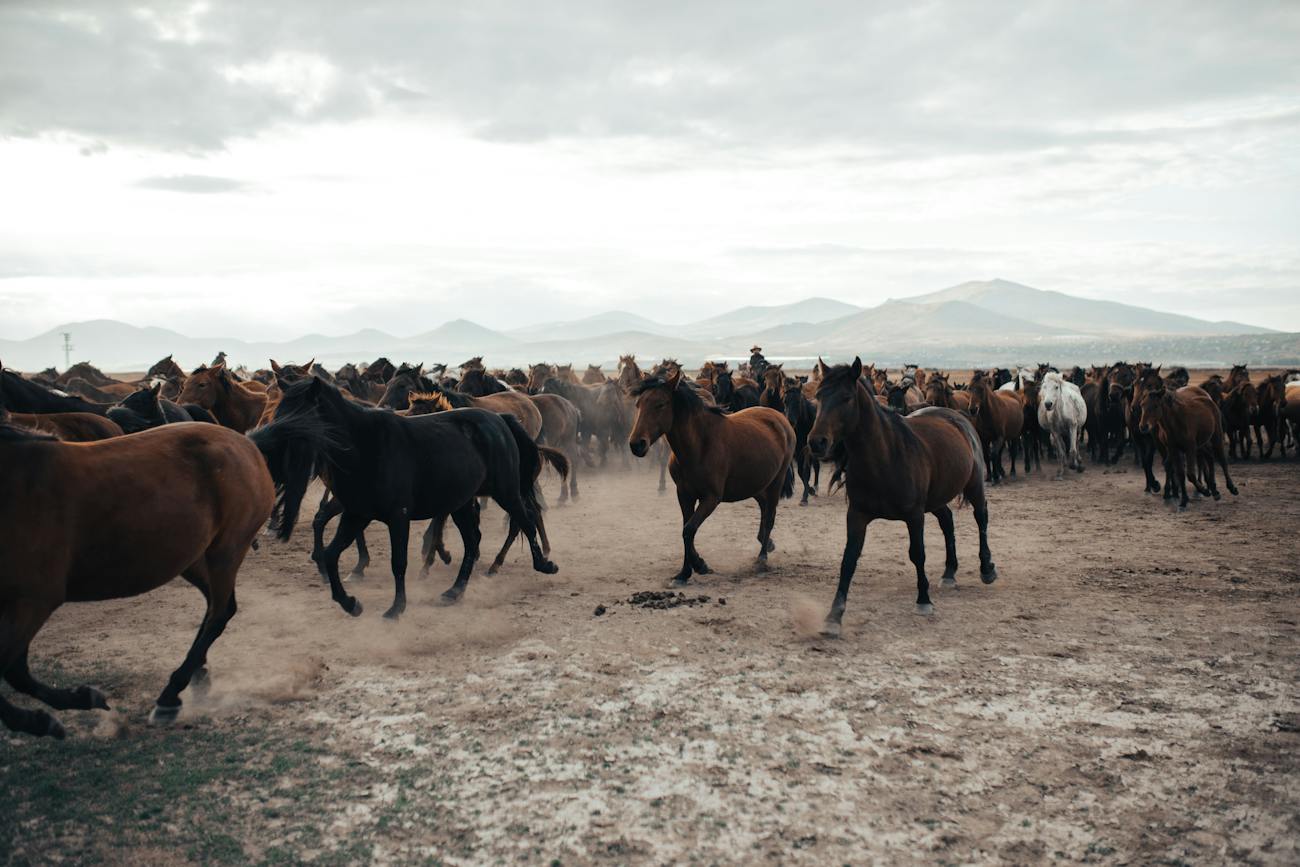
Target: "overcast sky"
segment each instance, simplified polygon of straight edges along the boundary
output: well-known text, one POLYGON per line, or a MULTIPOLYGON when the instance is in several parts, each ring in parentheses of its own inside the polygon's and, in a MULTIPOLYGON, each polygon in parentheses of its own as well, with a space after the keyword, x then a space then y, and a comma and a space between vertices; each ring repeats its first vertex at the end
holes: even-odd
POLYGON ((265 339, 375 327, 408 336, 460 316, 502 328, 622 308, 670 322, 701 318, 744 303, 783 303, 814 294, 865 304, 998 276, 1043 288, 1300 331, 1300 2, 776 2, 417 2, 81 3, 0 1, 0 337, 28 337, 59 323, 103 316, 203 335, 265 339))

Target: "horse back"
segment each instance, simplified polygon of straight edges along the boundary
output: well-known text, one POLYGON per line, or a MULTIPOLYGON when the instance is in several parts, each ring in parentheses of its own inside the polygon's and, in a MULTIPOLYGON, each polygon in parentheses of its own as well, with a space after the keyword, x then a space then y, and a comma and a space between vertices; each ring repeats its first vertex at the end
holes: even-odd
POLYGON ((270 514, 275 491, 260 451, 246 437, 215 425, 171 424, 129 436, 87 443, 44 442, 25 447, 32 458, 5 469, 0 544, 9 554, 0 568, 0 594, 12 589, 15 581, 40 581, 57 602, 118 598, 146 592, 166 583, 197 562, 213 556, 240 561, 270 514), (11 484, 25 494, 14 498, 11 484))

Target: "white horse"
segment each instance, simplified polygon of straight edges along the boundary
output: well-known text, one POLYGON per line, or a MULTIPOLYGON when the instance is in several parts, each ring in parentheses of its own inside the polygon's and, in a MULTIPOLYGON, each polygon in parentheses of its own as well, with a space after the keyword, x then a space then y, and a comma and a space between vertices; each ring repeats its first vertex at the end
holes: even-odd
POLYGON ((1011 380, 999 387, 999 391, 1023 391, 1023 387, 1025 383, 1035 381, 1037 371, 1029 368, 1021 368, 1016 371, 1011 380))
POLYGON ((1047 372, 1040 385, 1038 415, 1040 426, 1049 432, 1061 459, 1061 465, 1056 476, 1057 481, 1062 479, 1067 466, 1081 473, 1084 468, 1079 451, 1079 443, 1087 420, 1088 410, 1079 388, 1056 372, 1047 372))

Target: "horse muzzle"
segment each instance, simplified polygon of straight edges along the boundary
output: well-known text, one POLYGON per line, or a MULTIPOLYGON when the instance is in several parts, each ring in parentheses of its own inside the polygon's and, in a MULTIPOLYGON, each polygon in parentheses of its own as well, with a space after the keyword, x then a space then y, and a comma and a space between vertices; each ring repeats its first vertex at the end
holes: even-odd
POLYGON ((647 439, 643 438, 632 440, 629 441, 629 447, 631 452, 638 458, 643 457, 648 453, 649 447, 649 443, 647 439))
POLYGON ((1049 401, 1044 401, 1044 407, 1048 412, 1052 411, 1055 402, 1049 401))
POLYGON ((1152 429, 1151 425, 1147 424, 1140 424, 1139 427, 1140 432, 1145 435, 1151 433, 1152 429))
POLYGON ((808 446, 810 454, 815 458, 819 460, 826 458, 829 453, 830 447, 830 442, 828 437, 810 437, 808 440, 808 446))

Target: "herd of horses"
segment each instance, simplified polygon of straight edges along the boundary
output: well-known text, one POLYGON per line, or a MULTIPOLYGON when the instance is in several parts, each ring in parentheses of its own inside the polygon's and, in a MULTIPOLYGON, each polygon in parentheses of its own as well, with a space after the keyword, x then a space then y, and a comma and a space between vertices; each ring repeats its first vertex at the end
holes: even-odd
MULTIPOLYGON (((1126 363, 1060 372, 1050 366, 978 371, 966 382, 912 365, 896 375, 857 360, 794 377, 756 352, 748 365, 708 362, 692 377, 670 358, 645 372, 627 355, 612 378, 592 364, 580 376, 571 364, 489 371, 478 356, 455 368, 375 361, 330 372, 314 362, 232 370, 223 355, 187 374, 169 355, 134 383, 115 380, 86 363, 26 376, 0 367, 0 542, 8 555, 0 565, 0 672, 13 688, 56 709, 107 708, 105 697, 92 687, 57 689, 34 679, 26 662, 31 639, 61 603, 136 596, 180 576, 202 591, 207 609, 191 647, 155 702, 154 721, 175 719, 184 689, 207 683, 206 653, 236 612, 235 577, 264 529, 289 540, 312 480, 324 483, 314 520, 312 558, 338 606, 355 617, 363 608, 339 578, 340 554, 355 544, 360 576, 369 562, 363 531, 376 520, 389 529, 394 597, 385 617, 403 614, 410 522, 429 520, 421 552, 425 573, 437 558, 452 562, 442 536, 449 518, 462 538, 463 554, 454 582, 440 597, 448 605, 462 598, 479 556, 481 504, 494 500, 508 517, 509 535, 489 570, 494 572, 522 534, 536 571, 554 573, 538 481, 547 464, 560 476, 560 500, 579 496, 578 468, 607 464, 609 449, 658 461, 660 492, 672 478, 682 515, 682 566, 670 581, 676 586, 710 570, 694 544, 700 527, 720 504, 754 499, 759 507, 757 569, 766 569, 779 504, 802 481, 801 505, 817 494, 823 462, 833 471, 827 490, 843 487, 849 514, 839 582, 821 633, 837 638, 853 577, 871 520, 901 520, 908 528, 920 614, 933 611, 925 565, 924 516, 934 514, 945 539, 944 585, 955 583, 958 566, 952 503, 969 504, 979 529, 980 578, 988 584, 998 577, 988 542, 987 485, 1004 481, 1003 453, 1032 473, 1045 452, 1061 461, 1057 476, 1084 469, 1083 445, 1094 463, 1115 464, 1130 449, 1149 491, 1188 505, 1188 487, 1217 500, 1216 466, 1235 495, 1227 458, 1258 456, 1300 447, 1300 374, 1291 372, 1254 381, 1243 365, 1193 386, 1185 369, 1126 363), (336 534, 325 544, 326 525, 337 517, 336 534), (1164 481, 1152 469, 1161 456, 1164 481)), ((19 708, 0 696, 0 718, 10 730, 62 738, 65 730, 49 712, 19 708)))

